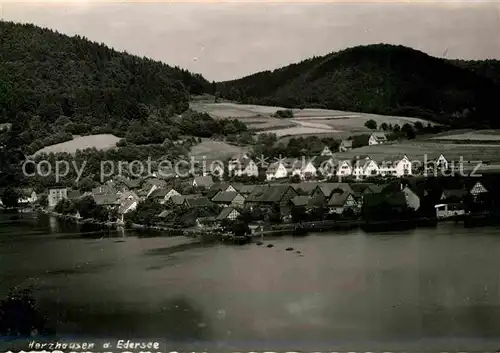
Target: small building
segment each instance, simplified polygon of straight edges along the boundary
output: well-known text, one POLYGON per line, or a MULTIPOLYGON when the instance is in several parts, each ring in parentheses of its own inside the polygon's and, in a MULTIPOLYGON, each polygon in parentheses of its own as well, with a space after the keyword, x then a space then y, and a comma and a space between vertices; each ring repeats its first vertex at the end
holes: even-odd
POLYGON ((386 143, 388 140, 386 134, 383 132, 374 132, 370 135, 369 142, 368 140, 369 145, 374 145, 386 143))
POLYGON ((249 158, 246 158, 236 162, 232 162, 232 164, 229 164, 229 171, 234 175, 238 177, 246 176, 247 177, 258 177, 259 175, 259 170, 257 165, 253 160, 249 158))
POLYGON ((174 189, 172 188, 161 188, 163 189, 158 189, 153 192, 149 197, 150 198, 157 202, 161 204, 165 204, 172 196, 175 196, 182 195, 174 189))
POLYGON ((270 207, 280 208, 282 214, 288 213, 290 206, 289 201, 299 194, 289 185, 261 185, 263 186, 256 187, 252 193, 248 196, 245 203, 252 207, 256 206, 272 208, 270 207))
POLYGON ((474 185, 470 190, 470 193, 473 199, 476 200, 481 196, 487 194, 488 192, 488 191, 481 182, 477 181, 474 185))
POLYGON ((437 219, 445 219, 447 218, 461 216, 465 214, 465 208, 463 204, 461 203, 451 203, 447 204, 439 204, 435 205, 436 215, 437 219))
POLYGON ((226 207, 231 206, 235 208, 241 208, 243 207, 245 202, 245 198, 239 193, 236 191, 220 191, 210 200, 215 204, 221 205, 226 207))
POLYGON ((112 209, 117 207, 121 204, 120 203, 118 196, 115 194, 99 194, 95 195, 92 195, 93 198, 96 204, 96 205, 100 205, 103 206, 108 209, 112 209))
POLYGON ((20 204, 31 204, 35 203, 38 199, 37 194, 33 189, 29 188, 24 188, 22 189, 21 190, 21 194, 18 200, 19 205, 20 204))
POLYGON ((342 140, 341 144, 339 146, 339 152, 347 152, 352 150, 353 146, 353 140, 342 140))
POLYGON ((421 202, 420 197, 416 191, 415 191, 410 187, 408 186, 404 186, 406 187, 403 187, 402 191, 405 195, 407 206, 412 209, 416 211, 420 210, 420 206, 421 202))
POLYGON ((68 199, 68 188, 51 188, 50 190, 49 188, 48 199, 48 203, 49 207, 55 207, 60 201, 64 199, 68 199))
POLYGON ((337 170, 336 175, 339 177, 344 177, 351 176, 353 173, 353 168, 350 160, 345 160, 341 162, 337 170))
POLYGON ((297 175, 302 179, 306 179, 311 178, 316 176, 317 171, 314 165, 311 160, 306 160, 308 159, 304 158, 301 160, 297 160, 293 165, 291 169, 291 176, 297 175))
POLYGON ((186 196, 188 197, 185 197, 183 205, 187 208, 191 209, 194 208, 210 208, 214 205, 213 204, 208 198, 201 196, 196 197, 192 197, 186 196))
POLYGON ((273 163, 267 168, 266 173, 266 180, 270 181, 273 180, 277 179, 286 178, 288 174, 288 172, 284 164, 280 161, 273 163))
POLYGON ((334 176, 336 172, 336 163, 333 157, 329 156, 317 156, 312 162, 317 172, 318 175, 318 173, 327 178, 334 176))
POLYGON ((342 214, 349 209, 356 213, 358 210, 358 206, 356 200, 352 194, 347 192, 334 192, 327 204, 328 210, 329 208, 329 213, 342 214))
POLYGON ((240 212, 234 208, 232 207, 225 207, 219 214, 216 218, 217 221, 229 220, 233 221, 237 219, 240 215, 240 212))
POLYGON ((154 178, 148 178, 144 183, 143 190, 146 191, 146 198, 150 197, 155 191, 166 187, 167 184, 165 180, 154 178))
POLYGON ((333 154, 331 150, 328 146, 325 145, 320 155, 323 156, 333 156, 333 154))
POLYGON ((195 187, 199 188, 210 189, 214 184, 214 182, 212 176, 197 176, 196 178, 195 176, 192 182, 192 186, 195 187))
POLYGON ((356 178, 357 179, 362 179, 367 178, 371 176, 375 176, 379 174, 380 172, 377 162, 368 157, 363 160, 357 160, 353 169, 353 174, 356 178))
POLYGON ((118 214, 119 220, 120 222, 124 222, 124 215, 135 210, 136 209, 138 205, 138 201, 133 199, 127 199, 122 202, 121 203, 118 208, 118 214))

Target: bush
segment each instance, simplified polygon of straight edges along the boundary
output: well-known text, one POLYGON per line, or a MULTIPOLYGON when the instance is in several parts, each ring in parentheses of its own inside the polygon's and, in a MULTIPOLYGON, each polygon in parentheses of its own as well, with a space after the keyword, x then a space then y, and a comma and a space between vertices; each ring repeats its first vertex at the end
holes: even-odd
POLYGON ((371 119, 369 120, 365 123, 365 127, 370 128, 368 129, 376 130, 377 128, 377 122, 375 120, 371 119))
POLYGON ((294 116, 293 111, 289 109, 285 109, 287 110, 280 110, 276 111, 275 116, 277 118, 285 118, 285 119, 289 118, 293 118, 294 116))

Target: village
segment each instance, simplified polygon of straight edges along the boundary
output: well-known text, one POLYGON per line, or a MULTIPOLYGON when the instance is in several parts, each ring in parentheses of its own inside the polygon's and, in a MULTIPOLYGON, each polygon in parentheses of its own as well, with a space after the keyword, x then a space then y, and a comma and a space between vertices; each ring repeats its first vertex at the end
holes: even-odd
MULTIPOLYGON (((341 224, 360 224, 370 222, 384 222, 389 230, 396 221, 415 219, 439 220, 462 217, 473 212, 484 212, 493 210, 496 185, 486 177, 479 178, 447 174, 455 165, 442 154, 423 162, 410 160, 405 154, 391 161, 381 161, 364 156, 351 160, 337 159, 327 145, 319 155, 301 158, 281 158, 264 168, 248 153, 241 153, 229 159, 223 167, 217 164, 215 169, 186 177, 157 173, 136 179, 120 176, 112 178, 88 192, 61 187, 54 187, 39 195, 33 189, 24 189, 18 204, 41 206, 45 211, 79 220, 129 227, 134 226, 203 231, 224 228, 234 232, 231 224, 244 223, 249 233, 265 229, 276 229, 292 224, 294 229, 307 224, 322 225, 330 229, 341 224)), ((370 144, 384 143, 384 133, 374 133, 370 138, 370 144)), ((352 150, 350 140, 340 143, 339 152, 352 150)))

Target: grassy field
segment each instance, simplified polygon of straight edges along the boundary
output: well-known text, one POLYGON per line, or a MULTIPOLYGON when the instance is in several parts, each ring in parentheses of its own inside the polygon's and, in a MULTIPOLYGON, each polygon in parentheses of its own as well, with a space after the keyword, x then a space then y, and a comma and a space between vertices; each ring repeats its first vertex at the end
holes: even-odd
POLYGON ((391 160, 396 158, 405 154, 412 160, 423 160, 426 155, 428 160, 437 158, 441 153, 449 160, 460 160, 461 155, 465 161, 500 162, 500 145, 472 144, 460 144, 446 143, 427 141, 418 142, 414 141, 404 141, 397 143, 387 144, 361 147, 348 152, 340 153, 336 153, 335 157, 339 159, 353 159, 359 156, 369 156, 376 160, 391 160))
POLYGON ((45 147, 34 154, 36 155, 42 153, 59 153, 57 152, 75 153, 79 149, 81 150, 94 147, 100 150, 105 150, 110 149, 116 147, 117 142, 121 140, 121 139, 111 134, 98 134, 100 135, 78 136, 74 136, 73 140, 45 147))
POLYGON ((292 109, 294 113, 294 119, 278 119, 271 116, 277 111, 285 108, 268 106, 249 105, 230 103, 211 103, 198 101, 190 103, 191 108, 198 111, 205 112, 217 119, 228 118, 237 118, 246 124, 251 129, 255 131, 276 133, 280 137, 291 136, 322 135, 326 134, 331 135, 337 133, 340 138, 354 134, 368 133, 372 130, 367 129, 364 125, 367 121, 373 119, 379 124, 385 123, 394 125, 398 124, 401 126, 406 123, 413 124, 418 121, 427 124, 425 120, 414 118, 347 112, 334 110, 318 109, 292 109))
POLYGON ((197 159, 200 159, 204 157, 208 160, 224 160, 229 158, 239 153, 248 151, 248 148, 230 145, 224 142, 219 141, 215 141, 208 139, 203 139, 201 143, 193 147, 190 152, 190 156, 191 156, 197 159))
POLYGON ((433 140, 461 141, 475 141, 482 142, 489 141, 496 142, 500 143, 500 130, 480 130, 472 131, 449 131, 445 133, 440 134, 431 138, 433 140))

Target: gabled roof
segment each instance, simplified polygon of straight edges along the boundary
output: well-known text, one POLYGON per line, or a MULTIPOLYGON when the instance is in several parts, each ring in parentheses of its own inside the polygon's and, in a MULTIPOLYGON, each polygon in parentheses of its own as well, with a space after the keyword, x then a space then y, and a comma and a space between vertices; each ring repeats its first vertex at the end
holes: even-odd
POLYGON ((380 140, 387 140, 387 137, 385 132, 374 132, 370 135, 373 136, 375 139, 380 140))
POLYGON ((317 187, 325 197, 329 198, 335 190, 339 189, 343 192, 351 193, 352 194, 354 193, 349 184, 347 183, 320 183, 317 187))
POLYGON ((358 196, 362 195, 365 191, 366 190, 375 185, 376 184, 368 183, 351 183, 350 186, 354 193, 354 196, 358 196))
POLYGON ((176 189, 170 188, 162 188, 160 189, 156 189, 149 197, 154 199, 155 198, 163 198, 170 192, 176 189))
POLYGON ((342 140, 341 145, 344 147, 348 148, 352 148, 353 142, 353 140, 342 140))
POLYGON ((309 204, 310 198, 309 196, 300 195, 298 196, 293 197, 290 202, 295 206, 306 206, 309 204))
POLYGON ((193 183, 196 183, 196 185, 201 187, 205 187, 209 188, 210 187, 214 184, 213 180, 211 176, 198 176, 194 178, 193 183))
POLYGON ((336 162, 335 161, 332 156, 324 155, 323 155, 315 158, 312 162, 315 167, 318 168, 325 165, 326 164, 331 162, 332 164, 336 162))
POLYGON ((22 196, 27 197, 31 197, 31 196, 34 191, 34 189, 32 188, 25 188, 21 189, 21 192, 22 196))
POLYGON ((276 172, 280 166, 280 165, 284 167, 286 166, 283 163, 279 162, 274 162, 269 165, 266 171, 267 174, 272 174, 276 173, 276 172))
POLYGON ((326 205, 330 206, 339 207, 344 205, 347 199, 351 193, 345 192, 341 193, 334 193, 328 202, 328 204, 326 205))
POLYGON ((237 192, 235 192, 229 191, 230 192, 221 191, 211 200, 214 202, 226 203, 232 202, 238 195, 242 196, 237 192))
POLYGON ((246 201, 249 202, 275 203, 280 202, 286 193, 291 189, 296 195, 296 191, 289 185, 264 185, 254 189, 254 190, 248 197, 246 201))
POLYGON ((460 199, 466 196, 468 192, 467 191, 466 189, 462 188, 458 189, 444 189, 442 193, 442 195, 444 198, 445 199, 456 198, 460 199))
POLYGON ((173 195, 169 200, 172 204, 177 205, 182 205, 184 202, 186 198, 185 196, 181 195, 173 195))
POLYGON ((304 182, 300 183, 288 184, 298 193, 304 193, 309 195, 310 194, 315 190, 318 185, 322 184, 318 182, 304 182))
POLYGON ((98 194, 96 195, 92 195, 97 205, 110 206, 119 204, 118 196, 115 194, 98 194))
POLYGON ((129 200, 124 200, 120 205, 118 209, 118 214, 122 214, 128 211, 129 208, 135 203, 137 203, 137 201, 133 199, 129 200))
POLYGON ((243 185, 237 190, 242 194, 249 194, 259 185, 243 185))
POLYGON ((208 207, 212 206, 212 204, 208 198, 204 197, 199 197, 195 198, 186 198, 185 201, 188 207, 193 208, 208 207))
POLYGON ((119 175, 116 179, 117 184, 118 183, 121 183, 128 187, 130 189, 134 189, 139 188, 141 184, 141 180, 139 179, 131 179, 120 176, 119 175))
POLYGON ((216 218, 218 220, 222 220, 227 219, 228 216, 234 211, 238 212, 239 215, 239 213, 238 211, 231 207, 226 207, 222 209, 222 210, 216 218))

